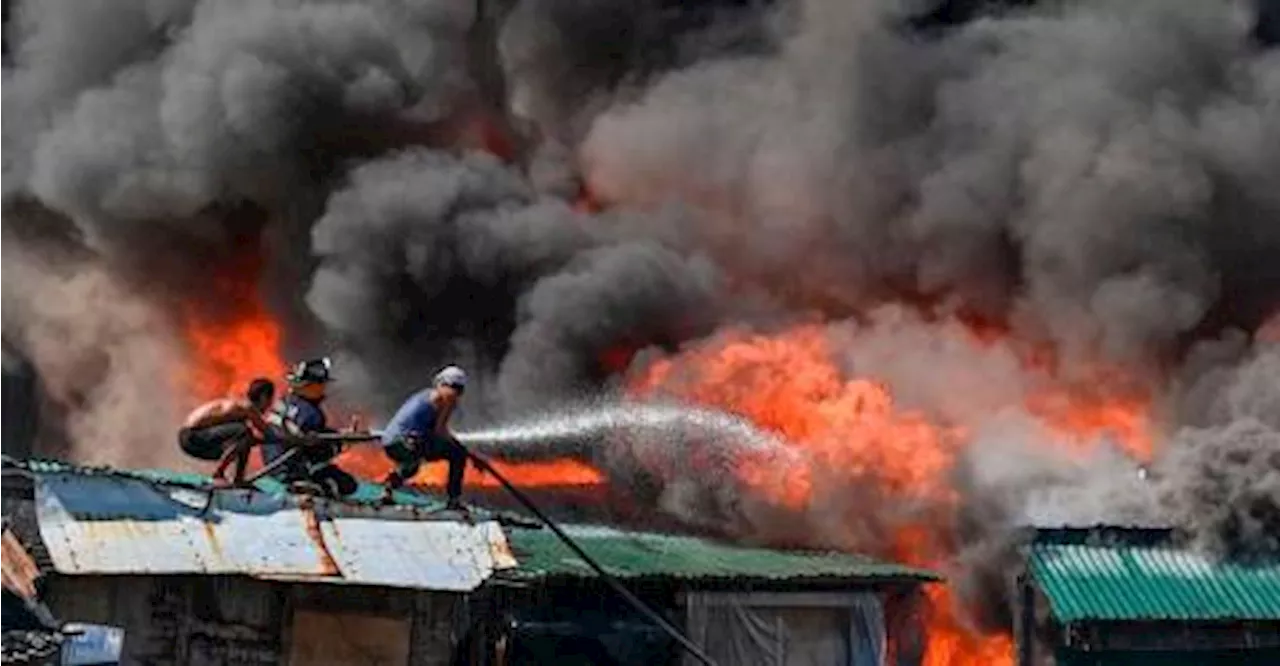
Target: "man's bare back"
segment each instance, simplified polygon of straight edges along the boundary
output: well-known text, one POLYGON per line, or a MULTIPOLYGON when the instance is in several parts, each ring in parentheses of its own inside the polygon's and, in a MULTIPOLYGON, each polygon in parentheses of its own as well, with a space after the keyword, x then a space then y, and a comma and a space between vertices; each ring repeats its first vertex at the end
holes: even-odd
POLYGON ((190 413, 184 423, 184 428, 195 429, 209 427, 239 421, 246 421, 260 423, 260 417, 246 399, 221 398, 208 402, 198 407, 190 413))

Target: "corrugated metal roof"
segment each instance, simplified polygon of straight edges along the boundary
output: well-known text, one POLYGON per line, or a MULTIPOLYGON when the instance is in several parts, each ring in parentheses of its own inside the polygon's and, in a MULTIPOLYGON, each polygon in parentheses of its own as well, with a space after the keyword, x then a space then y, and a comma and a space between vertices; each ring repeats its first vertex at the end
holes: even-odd
MULTIPOLYGON (((218 491, 206 515, 202 513, 211 483, 208 477, 157 470, 126 470, 82 467, 53 461, 23 461, 36 476, 40 533, 55 569, 62 573, 243 573, 269 579, 400 586, 427 589, 472 589, 496 570, 508 578, 595 575, 547 530, 513 526, 504 533, 495 520, 528 525, 515 516, 482 511, 472 512, 480 524, 472 526, 432 516, 441 499, 415 492, 397 492, 394 506, 376 505, 382 488, 364 483, 353 502, 318 502, 304 507, 275 480, 259 480, 257 491, 218 491)), ((618 576, 726 579, 883 579, 940 580, 936 573, 849 554, 792 552, 734 546, 692 537, 635 532, 590 526, 564 526, 590 554, 618 576)))
POLYGON ((287 509, 286 498, 258 493, 217 492, 208 514, 200 515, 208 494, 181 488, 162 489, 133 478, 57 474, 40 478, 36 487, 38 520, 41 537, 59 574, 185 573, 276 573, 330 575, 337 573, 319 542, 308 534, 304 513, 287 509))
POLYGON ((364 518, 337 518, 321 522, 320 528, 327 548, 344 578, 395 587, 426 587, 438 590, 469 591, 482 584, 495 569, 494 543, 506 540, 496 521, 475 526, 449 521, 388 524, 388 521, 364 518))
POLYGON ((412 507, 351 507, 305 497, 249 491, 219 491, 205 513, 209 493, 184 487, 159 486, 131 475, 82 475, 75 473, 42 473, 36 478, 37 515, 41 537, 59 574, 187 573, 244 574, 267 578, 339 579, 343 582, 455 591, 475 588, 505 562, 506 545, 494 546, 503 534, 492 520, 473 525, 441 520, 425 520, 425 511, 412 507), (448 544, 426 548, 423 544, 448 544))
MULTIPOLYGON (((81 465, 46 459, 18 460, 6 458, 6 467, 16 467, 27 470, 37 476, 68 475, 138 480, 153 485, 207 491, 214 486, 212 478, 206 475, 160 469, 134 469, 81 465)), ((392 492, 392 501, 389 506, 382 501, 385 489, 382 485, 360 481, 357 491, 343 499, 342 503, 354 512, 359 507, 367 507, 375 512, 369 514, 384 517, 397 512, 406 512, 407 517, 418 518, 427 516, 445 507, 445 499, 441 496, 410 489, 399 489, 392 492)), ((520 524, 531 524, 528 518, 507 512, 482 509, 474 506, 470 509, 477 520, 495 520, 520 524)), ((253 483, 253 488, 267 495, 289 496, 286 485, 273 478, 262 478, 253 483)))
POLYGON ((1054 616, 1060 621, 1101 620, 1280 620, 1280 561, 1253 563, 1216 562, 1199 553, 1176 545, 1169 538, 1168 531, 1109 529, 1104 538, 1087 530, 1043 530, 1029 548, 1029 571, 1049 601, 1054 616))
MULTIPOLYGON (((164 486, 184 487, 194 489, 207 489, 213 487, 212 478, 202 474, 160 469, 134 469, 79 465, 55 460, 34 459, 18 461, 7 459, 6 464, 28 470, 34 474, 44 476, 60 474, 69 474, 77 476, 100 476, 133 479, 164 486)), ((393 493, 394 505, 416 507, 439 508, 444 502, 438 498, 420 493, 400 490, 393 493)), ((361 483, 357 492, 347 498, 348 502, 356 504, 380 505, 384 488, 375 484, 361 483)), ((254 488, 268 494, 283 494, 286 490, 285 485, 273 478, 265 478, 255 481, 254 488)))
MULTIPOLYGON (((799 552, 740 547, 694 537, 623 531, 610 528, 589 526, 561 526, 593 558, 610 573, 623 578, 660 577, 687 579, 767 579, 771 580, 832 579, 903 579, 925 581, 941 579, 936 573, 850 554, 799 552)), ((508 541, 520 567, 503 573, 504 577, 535 578, 562 576, 594 577, 594 572, 561 543, 551 531, 543 529, 508 528, 508 541)))

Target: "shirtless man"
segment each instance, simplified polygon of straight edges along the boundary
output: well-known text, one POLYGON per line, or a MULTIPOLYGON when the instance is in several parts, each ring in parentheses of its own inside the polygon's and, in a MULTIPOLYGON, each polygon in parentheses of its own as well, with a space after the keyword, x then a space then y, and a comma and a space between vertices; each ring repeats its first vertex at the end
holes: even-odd
POLYGON ((220 479, 233 460, 236 464, 234 483, 243 482, 250 448, 264 437, 269 427, 263 416, 273 401, 275 388, 269 379, 259 378, 251 382, 244 398, 222 398, 205 403, 191 412, 178 434, 179 445, 184 452, 200 460, 221 461, 212 476, 220 479))

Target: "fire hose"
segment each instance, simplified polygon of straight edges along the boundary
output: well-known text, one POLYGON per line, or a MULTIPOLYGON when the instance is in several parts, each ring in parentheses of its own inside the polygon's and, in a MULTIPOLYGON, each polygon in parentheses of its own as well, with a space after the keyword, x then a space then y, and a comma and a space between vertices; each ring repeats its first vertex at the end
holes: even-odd
POLYGON ((304 435, 298 438, 306 442, 300 446, 295 446, 276 458, 254 473, 244 479, 243 484, 248 485, 280 469, 299 454, 307 444, 321 442, 342 444, 375 441, 381 438, 381 433, 371 432, 364 433, 320 433, 304 435))
POLYGON ((454 440, 454 444, 462 448, 473 463, 484 472, 492 475, 518 502, 534 515, 564 543, 575 555, 589 566, 611 589, 675 640, 687 651, 705 666, 716 666, 714 661, 702 649, 659 613, 651 608, 594 560, 526 495, 495 469, 488 460, 454 440))
MULTIPOLYGON (((289 437, 297 444, 265 465, 260 469, 229 487, 220 488, 216 486, 209 489, 205 504, 198 515, 205 515, 212 506, 215 493, 219 490, 228 490, 239 488, 252 487, 255 482, 281 469, 300 454, 307 445, 322 442, 342 444, 375 441, 381 437, 381 433, 368 432, 364 433, 313 433, 289 437)), ((262 446, 262 441, 256 442, 251 446, 262 446)), ((229 451, 227 455, 233 455, 235 451, 229 451)))
MULTIPOLYGON (((450 442, 464 451, 468 459, 483 472, 491 475, 526 509, 556 535, 566 547, 591 568, 612 590, 671 637, 700 662, 708 666, 716 666, 714 660, 675 626, 626 587, 589 555, 523 492, 513 484, 485 458, 454 439, 450 442)), ((301 438, 307 442, 322 442, 351 443, 373 441, 380 438, 380 433, 326 433, 305 435, 301 438)), ((292 448, 243 481, 247 485, 281 468, 300 453, 306 444, 292 448)))

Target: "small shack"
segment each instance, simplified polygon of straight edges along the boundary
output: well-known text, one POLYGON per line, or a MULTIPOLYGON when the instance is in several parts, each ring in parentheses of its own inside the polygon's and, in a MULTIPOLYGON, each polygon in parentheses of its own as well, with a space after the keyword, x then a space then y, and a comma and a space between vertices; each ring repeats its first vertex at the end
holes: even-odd
POLYGON ((1037 529, 1029 532, 1025 548, 1024 566, 1017 579, 1018 592, 1014 612, 1020 666, 1055 664, 1062 666, 1113 666, 1146 664, 1212 666, 1222 665, 1257 666, 1280 664, 1280 560, 1216 561, 1180 543, 1174 530, 1099 526, 1090 528, 1037 529))
MULTIPOLYGON (((853 555, 801 553, 733 546, 694 537, 626 531, 599 526, 568 526, 568 535, 612 574, 679 626, 719 664, 741 666, 786 664, 870 666, 919 664, 923 645, 918 615, 920 584, 939 579, 931 572, 853 555)), ((510 547, 520 566, 496 573, 484 628, 490 645, 505 646, 505 660, 489 654, 487 663, 515 666, 548 663, 614 664, 624 666, 663 663, 697 664, 662 633, 620 601, 588 567, 546 529, 508 528, 510 547)))
MULTIPOLYGON (((4 509, 46 580, 46 603, 60 616, 124 629, 122 663, 241 664, 571 664, 680 664, 685 657, 664 633, 625 604, 550 532, 520 516, 473 508, 475 520, 463 523, 438 512, 439 498, 401 492, 392 506, 377 505, 382 488, 365 485, 351 501, 338 502, 289 494, 267 479, 253 489, 211 491, 209 478, 172 472, 87 468, 52 461, 7 461, 4 509)), ((584 525, 565 525, 566 531, 598 562, 724 664, 846 664, 850 666, 918 665, 922 645, 916 613, 920 584, 938 579, 933 573, 846 554, 797 553, 739 547, 695 537, 642 533, 584 525)))

